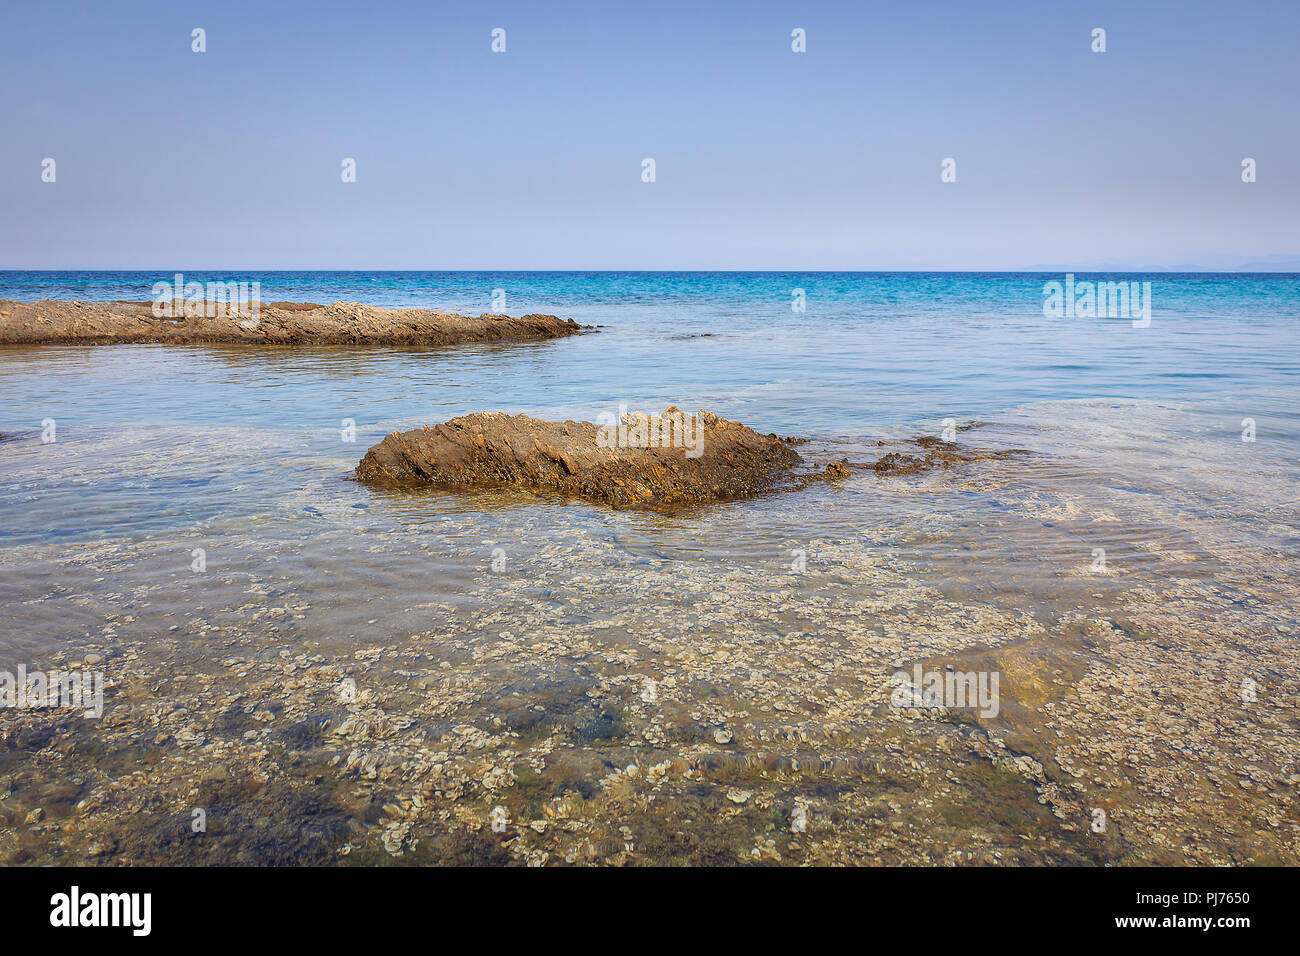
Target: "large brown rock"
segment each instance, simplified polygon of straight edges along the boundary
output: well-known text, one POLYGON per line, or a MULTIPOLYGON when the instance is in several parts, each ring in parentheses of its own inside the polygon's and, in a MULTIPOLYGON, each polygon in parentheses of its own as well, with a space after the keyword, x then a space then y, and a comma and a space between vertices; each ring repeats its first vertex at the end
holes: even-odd
POLYGON ((541 340, 576 334, 589 328, 551 315, 530 314, 519 318, 486 314, 474 317, 415 309, 385 309, 358 303, 338 302, 328 306, 282 302, 262 304, 256 316, 247 304, 232 307, 224 303, 204 303, 201 315, 185 317, 185 302, 176 301, 173 311, 181 318, 156 318, 152 303, 118 302, 64 302, 47 299, 28 304, 0 299, 0 344, 233 343, 303 345, 444 345, 541 340))
POLYGON ((664 510, 745 497, 772 489, 801 459, 787 442, 702 410, 694 417, 669 407, 659 416, 625 415, 618 426, 569 421, 556 423, 500 413, 482 413, 455 418, 431 428, 392 433, 368 451, 355 472, 359 480, 380 486, 428 486, 456 490, 509 486, 585 499, 621 508, 664 510))

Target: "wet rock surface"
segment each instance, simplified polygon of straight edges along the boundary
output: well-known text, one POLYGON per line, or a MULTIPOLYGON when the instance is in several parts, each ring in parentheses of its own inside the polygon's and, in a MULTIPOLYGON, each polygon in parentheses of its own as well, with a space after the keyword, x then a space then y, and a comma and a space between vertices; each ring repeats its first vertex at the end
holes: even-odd
POLYGON ((190 303, 174 302, 173 318, 155 317, 152 302, 65 302, 46 299, 31 304, 0 299, 0 345, 161 343, 166 344, 243 343, 259 345, 446 345, 543 340, 577 334, 589 328, 551 315, 532 314, 519 317, 485 314, 476 317, 414 309, 386 309, 359 303, 337 302, 331 305, 281 302, 262 304, 255 314, 247 304, 206 303, 198 307, 196 316, 185 314, 190 303))
POLYGON ((640 414, 623 416, 621 440, 614 426, 600 426, 586 422, 545 422, 519 415, 488 413, 459 417, 436 426, 391 434, 369 450, 356 470, 358 480, 383 486, 424 485, 456 491, 516 485, 536 492, 570 496, 624 508, 663 510, 747 497, 773 489, 784 475, 803 461, 787 442, 704 411, 689 417, 670 405, 658 418, 640 414))
MULTIPOLYGON (((990 449, 972 448, 931 436, 922 436, 909 441, 907 450, 887 452, 870 467, 879 475, 911 475, 975 462, 1011 459, 1030 454, 1026 449, 990 449)), ((885 445, 883 441, 877 444, 885 445)))

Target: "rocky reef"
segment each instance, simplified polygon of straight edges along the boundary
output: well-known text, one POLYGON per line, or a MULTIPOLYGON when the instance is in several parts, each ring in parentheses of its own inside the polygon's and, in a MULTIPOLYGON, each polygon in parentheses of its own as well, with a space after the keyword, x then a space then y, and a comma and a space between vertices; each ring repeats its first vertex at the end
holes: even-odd
POLYGON ((520 415, 481 413, 455 418, 431 428, 392 433, 368 451, 355 472, 362 482, 384 486, 425 485, 458 491, 512 485, 538 492, 570 496, 624 508, 663 510, 747 497, 773 489, 802 460, 788 442, 702 410, 692 417, 669 405, 658 417, 640 413, 624 416, 617 424, 599 425, 587 422, 547 422, 520 415))
MULTIPOLYGON (((917 474, 937 469, 948 469, 956 465, 982 461, 999 460, 1029 453, 1024 449, 983 449, 967 447, 931 436, 920 436, 907 443, 912 446, 908 451, 889 451, 869 467, 879 475, 906 475, 917 474)), ((883 441, 877 445, 885 446, 883 441)))
POLYGON ((902 450, 886 452, 874 462, 851 462, 845 459, 811 463, 793 449, 808 439, 765 434, 702 409, 692 417, 669 405, 658 417, 642 412, 622 415, 617 423, 551 422, 501 413, 479 413, 455 418, 436 426, 391 433, 367 452, 354 473, 358 480, 378 487, 395 488, 424 486, 459 491, 515 486, 539 493, 579 498, 622 508, 662 512, 748 497, 771 491, 799 490, 816 481, 847 479, 854 470, 873 471, 879 476, 912 475, 962 464, 1003 459, 1027 453, 1019 449, 980 449, 925 436, 888 442, 902 450))
POLYGON ((152 302, 65 302, 45 299, 31 304, 0 299, 0 345, 35 344, 109 344, 132 343, 193 344, 242 343, 264 345, 445 345, 546 340, 585 332, 589 328, 552 315, 532 314, 517 318, 488 314, 474 317, 415 309, 386 309, 359 303, 338 302, 327 306, 305 303, 276 302, 270 303, 183 302, 163 303, 159 309, 152 302))

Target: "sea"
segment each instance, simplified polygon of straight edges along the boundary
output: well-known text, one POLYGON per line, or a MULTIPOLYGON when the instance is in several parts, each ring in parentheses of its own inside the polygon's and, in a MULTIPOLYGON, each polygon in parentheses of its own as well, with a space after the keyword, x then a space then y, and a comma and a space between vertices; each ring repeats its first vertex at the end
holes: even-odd
MULTIPOLYGON (((1079 620, 1127 620, 1147 608, 1139 630, 1158 630, 1156 605, 1169 600, 1168 639, 1254 626, 1271 602, 1270 635, 1295 621, 1295 561, 1300 548, 1300 274, 1080 274, 1068 283, 1119 282, 1144 291, 1142 316, 1050 308, 1061 273, 652 272, 271 272, 185 271, 185 281, 259 282, 261 301, 352 302, 468 313, 550 313, 594 327, 585 334, 545 342, 436 348, 71 345, 0 348, 0 668, 96 655, 154 673, 219 675, 231 655, 273 662, 286 653, 369 663, 398 684, 411 663, 382 666, 400 646, 456 648, 437 662, 474 689, 443 717, 419 716, 434 738, 453 724, 492 728, 508 695, 536 695, 541 709, 559 686, 638 702, 642 680, 671 670, 702 708, 728 694, 727 713, 759 714, 776 678, 805 715, 817 712, 799 667, 830 667, 876 707, 893 669, 939 654, 1018 643, 1080 652, 1079 620), (915 476, 886 476, 855 468, 847 479, 676 514, 645 514, 503 488, 471 494, 377 491, 352 481, 352 469, 385 434, 486 410, 584 422, 620 409, 654 411, 705 409, 763 432, 802 438, 805 459, 869 465, 894 441, 956 433, 964 445, 1023 454, 915 476), (681 673, 696 648, 709 647, 705 684, 692 685, 681 673), (1281 576, 1251 598, 1241 591, 1265 573, 1281 576)), ((116 272, 0 272, 0 300, 146 300, 178 270, 116 272)), ((633 742, 571 729, 569 745, 606 750, 610 766, 636 759, 633 742)), ((1032 740, 1042 732, 1042 714, 1007 705, 1001 718, 1032 740)))

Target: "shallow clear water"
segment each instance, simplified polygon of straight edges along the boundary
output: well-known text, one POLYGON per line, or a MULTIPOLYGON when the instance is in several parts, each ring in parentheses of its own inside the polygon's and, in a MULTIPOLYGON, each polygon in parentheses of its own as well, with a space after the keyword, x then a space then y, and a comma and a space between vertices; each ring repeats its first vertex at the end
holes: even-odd
MULTIPOLYGON (((361 302, 491 312, 493 289, 506 290, 506 313, 549 312, 601 327, 596 333, 540 344, 434 350, 127 346, 0 349, 0 661, 34 661, 53 653, 130 647, 150 673, 217 673, 225 656, 312 652, 333 660, 409 642, 454 656, 404 670, 450 667, 478 696, 461 704, 454 720, 484 728, 509 710, 501 696, 545 699, 578 678, 594 694, 633 693, 643 665, 716 647, 728 664, 695 661, 698 701, 770 701, 777 676, 798 706, 830 687, 874 707, 890 667, 906 661, 1029 640, 1039 662, 1074 647, 1078 616, 1109 620, 1164 592, 1170 634, 1293 627, 1300 462, 1300 276, 1128 275, 1153 283, 1150 328, 1122 319, 1045 319, 1043 275, 815 274, 226 273, 186 278, 260 281, 263 301, 361 302), (883 439, 939 432, 945 419, 987 423, 961 438, 983 447, 1028 449, 1026 458, 978 464, 963 472, 886 480, 862 471, 845 481, 674 516, 634 514, 503 491, 474 495, 377 493, 348 480, 359 458, 386 433, 485 409, 587 420, 618 408, 703 407, 766 432, 808 437, 807 457, 872 462, 883 439), (519 640, 533 651, 502 658, 493 648, 519 640), (1087 573, 1099 547, 1106 549, 1107 574, 1087 573), (806 290, 807 312, 791 311, 793 288, 806 290), (53 419, 58 441, 41 442, 42 421, 53 419), (1254 420, 1255 442, 1242 441, 1243 419, 1254 420), (198 548, 207 570, 190 570, 198 548)), ((144 299, 168 273, 0 273, 0 299, 144 299)), ((1007 707, 1010 730, 1036 737, 1044 717, 1007 707)), ((840 716, 852 733, 878 733, 865 709, 840 716)), ((612 764, 631 760, 618 736, 597 747, 612 764)), ((402 684, 400 664, 379 664, 370 677, 402 684)))

